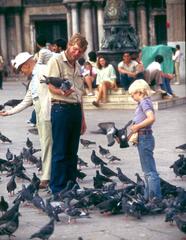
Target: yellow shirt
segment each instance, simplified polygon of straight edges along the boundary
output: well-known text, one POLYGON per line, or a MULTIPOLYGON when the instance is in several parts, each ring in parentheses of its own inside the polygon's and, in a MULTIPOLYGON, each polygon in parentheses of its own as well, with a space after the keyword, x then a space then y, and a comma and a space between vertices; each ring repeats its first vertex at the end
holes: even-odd
POLYGON ((84 92, 84 86, 80 71, 80 66, 77 61, 75 64, 75 67, 71 65, 68 61, 64 52, 64 51, 59 54, 54 56, 48 61, 47 68, 47 76, 50 77, 59 77, 64 79, 68 79, 71 83, 74 90, 70 95, 66 96, 58 95, 51 92, 50 91, 51 97, 52 99, 64 101, 70 103, 74 103, 81 102, 82 96, 84 92))

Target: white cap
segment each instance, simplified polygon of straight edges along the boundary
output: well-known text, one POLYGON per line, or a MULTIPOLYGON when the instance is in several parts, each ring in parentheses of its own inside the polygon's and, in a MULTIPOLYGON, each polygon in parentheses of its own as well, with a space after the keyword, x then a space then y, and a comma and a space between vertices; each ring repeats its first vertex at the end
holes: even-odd
POLYGON ((15 58, 16 59, 11 60, 11 63, 14 68, 17 69, 24 63, 29 59, 34 56, 27 52, 22 52, 18 54, 15 58))

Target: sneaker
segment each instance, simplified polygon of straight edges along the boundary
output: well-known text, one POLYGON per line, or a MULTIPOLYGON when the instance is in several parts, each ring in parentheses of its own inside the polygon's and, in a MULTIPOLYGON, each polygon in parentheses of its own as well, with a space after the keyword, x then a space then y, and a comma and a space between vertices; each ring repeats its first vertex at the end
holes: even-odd
POLYGON ((95 107, 99 107, 99 103, 95 101, 92 102, 92 103, 95 107))
POLYGON ((166 91, 165 91, 161 89, 157 89, 156 92, 164 94, 166 94, 166 91))
POLYGON ((162 99, 168 99, 166 100, 171 99, 174 97, 170 95, 166 95, 162 97, 164 98, 162 99))
POLYGON ((91 92, 90 92, 86 95, 91 96, 95 95, 91 92))
POLYGON ((180 85, 180 83, 178 82, 173 83, 176 85, 180 85))

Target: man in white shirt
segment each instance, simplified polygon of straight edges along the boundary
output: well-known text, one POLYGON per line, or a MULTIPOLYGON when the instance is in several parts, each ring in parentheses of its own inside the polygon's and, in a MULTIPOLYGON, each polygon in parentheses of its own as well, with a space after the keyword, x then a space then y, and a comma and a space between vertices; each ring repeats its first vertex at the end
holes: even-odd
POLYGON ((135 61, 133 61, 129 52, 125 52, 123 55, 123 61, 121 61, 118 65, 118 70, 120 74, 120 82, 123 88, 127 91, 132 82, 136 79, 137 79, 137 75, 136 66, 139 64, 135 61))
POLYGON ((166 93, 167 91, 165 88, 164 90, 161 88, 164 88, 163 83, 163 78, 165 78, 170 80, 174 77, 173 76, 172 74, 167 74, 163 72, 162 71, 161 64, 164 60, 163 56, 161 55, 157 55, 152 63, 150 63, 146 69, 145 74, 145 79, 151 87, 154 87, 156 91, 162 93, 166 93))

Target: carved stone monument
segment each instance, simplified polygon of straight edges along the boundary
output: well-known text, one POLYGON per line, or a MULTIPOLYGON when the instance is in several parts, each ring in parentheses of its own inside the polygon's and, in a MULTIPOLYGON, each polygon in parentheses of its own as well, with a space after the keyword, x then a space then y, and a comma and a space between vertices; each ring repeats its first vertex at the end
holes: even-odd
POLYGON ((135 32, 135 30, 128 22, 128 12, 125 0, 107 0, 106 5, 104 11, 104 24, 103 26, 105 31, 105 35, 101 43, 101 48, 99 52, 97 53, 104 55, 108 60, 108 61, 116 67, 118 63, 122 60, 122 57, 123 53, 127 51, 133 53, 138 51, 139 45, 139 40, 135 32))

